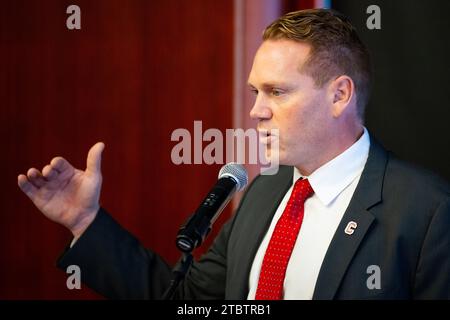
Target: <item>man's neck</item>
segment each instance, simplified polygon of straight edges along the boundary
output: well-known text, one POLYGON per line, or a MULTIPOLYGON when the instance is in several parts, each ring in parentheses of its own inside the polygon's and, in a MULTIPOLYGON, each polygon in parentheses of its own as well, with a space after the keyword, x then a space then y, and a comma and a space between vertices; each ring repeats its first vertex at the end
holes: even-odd
POLYGON ((326 148, 327 153, 322 153, 321 156, 317 157, 310 163, 303 165, 297 165, 295 166, 303 176, 309 176, 316 170, 325 164, 338 156, 349 148, 360 139, 364 132, 364 128, 361 124, 360 126, 351 132, 347 132, 347 134, 336 135, 334 141, 329 145, 332 147, 326 148))

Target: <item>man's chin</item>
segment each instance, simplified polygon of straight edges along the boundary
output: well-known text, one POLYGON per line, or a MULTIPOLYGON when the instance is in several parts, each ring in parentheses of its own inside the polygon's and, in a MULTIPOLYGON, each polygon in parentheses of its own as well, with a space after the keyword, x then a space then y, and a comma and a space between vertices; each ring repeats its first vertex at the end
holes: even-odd
POLYGON ((288 162, 288 161, 282 152, 278 151, 274 152, 269 148, 268 148, 265 153, 265 156, 266 162, 275 163, 282 165, 289 165, 288 162))
POLYGON ((299 161, 296 161, 292 158, 289 157, 285 154, 281 152, 280 153, 278 157, 278 161, 279 165, 292 166, 296 166, 298 162, 299 161))

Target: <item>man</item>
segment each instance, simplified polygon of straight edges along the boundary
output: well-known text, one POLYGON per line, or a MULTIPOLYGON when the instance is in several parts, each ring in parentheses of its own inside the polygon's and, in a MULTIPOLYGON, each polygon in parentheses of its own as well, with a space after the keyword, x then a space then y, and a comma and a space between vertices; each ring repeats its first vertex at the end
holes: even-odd
MULTIPOLYGON (((258 120, 258 129, 270 155, 275 141, 279 146, 280 171, 274 176, 258 176, 248 188, 235 215, 225 225, 207 253, 193 265, 176 294, 177 298, 198 299, 448 299, 450 292, 450 208, 449 185, 436 177, 397 159, 382 148, 363 126, 363 116, 370 90, 370 65, 367 50, 346 18, 331 10, 317 9, 290 13, 273 22, 264 32, 264 40, 255 57, 248 83, 257 97, 250 116, 258 120), (271 129, 278 129, 278 135, 271 129)), ((17 178, 19 186, 46 216, 70 229, 74 236, 71 246, 59 261, 60 268, 75 263, 83 269, 83 281, 108 298, 161 298, 171 279, 171 269, 154 253, 143 248, 135 238, 117 224, 98 204, 102 178, 100 168, 103 143, 98 143, 89 150, 86 171, 75 170, 64 158, 56 157, 40 172, 34 168, 17 178)))

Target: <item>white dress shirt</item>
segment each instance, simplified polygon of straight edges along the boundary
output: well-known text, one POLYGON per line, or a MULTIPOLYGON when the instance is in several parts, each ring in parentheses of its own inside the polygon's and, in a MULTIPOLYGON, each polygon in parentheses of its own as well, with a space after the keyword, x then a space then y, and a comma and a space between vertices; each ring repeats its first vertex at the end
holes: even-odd
POLYGON ((349 204, 360 178, 367 159, 370 145, 370 137, 365 127, 363 135, 350 147, 342 153, 316 170, 308 177, 301 175, 298 169, 294 168, 293 183, 281 202, 273 218, 270 226, 258 250, 253 262, 249 278, 249 290, 248 299, 254 299, 264 255, 277 222, 283 212, 290 197, 295 181, 301 177, 308 179, 314 191, 314 195, 307 199, 304 206, 304 218, 290 259, 287 268, 284 283, 284 299, 308 300, 312 299, 319 272, 325 255, 338 226, 349 204))

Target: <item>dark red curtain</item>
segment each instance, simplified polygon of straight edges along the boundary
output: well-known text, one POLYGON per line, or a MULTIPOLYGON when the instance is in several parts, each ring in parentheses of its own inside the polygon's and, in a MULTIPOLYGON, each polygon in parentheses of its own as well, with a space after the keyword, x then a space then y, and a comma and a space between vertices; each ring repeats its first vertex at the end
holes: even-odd
MULTIPOLYGON (((66 25, 66 9, 73 1, 50 0, 46 1, 14 1, 1 2, 0 22, 0 130, 3 143, 0 164, 3 171, 0 187, 1 220, 0 233, 0 299, 62 299, 99 297, 85 287, 71 291, 66 288, 66 273, 55 269, 55 261, 70 239, 68 231, 46 219, 17 187, 17 175, 32 166, 42 169, 54 156, 62 155, 79 168, 84 168, 88 148, 97 141, 104 141, 106 145, 103 160, 104 181, 101 202, 119 222, 137 236, 145 246, 150 247, 173 264, 179 258, 174 241, 177 230, 215 181, 220 165, 174 165, 171 160, 171 149, 177 143, 170 141, 171 133, 178 128, 186 128, 193 134, 193 120, 203 120, 203 128, 232 129, 233 25, 233 1, 179 0, 126 1, 114 0, 79 0, 75 2, 81 9, 81 30, 67 30, 66 25)), ((215 232, 229 213, 228 209, 215 227, 215 232)))

